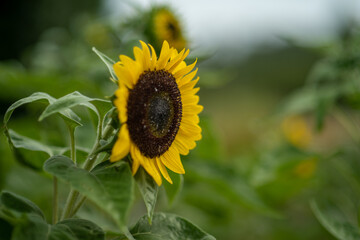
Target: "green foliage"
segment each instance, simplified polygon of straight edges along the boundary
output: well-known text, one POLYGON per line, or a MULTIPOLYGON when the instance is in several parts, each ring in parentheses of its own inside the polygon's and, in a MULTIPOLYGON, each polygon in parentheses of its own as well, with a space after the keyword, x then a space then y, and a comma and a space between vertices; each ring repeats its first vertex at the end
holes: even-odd
POLYGON ((315 200, 311 201, 311 207, 316 217, 323 226, 325 228, 333 235, 337 238, 339 239, 346 240, 353 240, 360 239, 360 231, 358 227, 353 225, 348 222, 339 221, 334 219, 334 217, 327 213, 321 210, 316 202, 314 201, 315 200))
POLYGON ((72 160, 64 156, 54 156, 46 161, 44 165, 44 170, 49 173, 71 184, 72 187, 91 200, 113 217, 113 218, 121 229, 126 228, 126 220, 129 209, 133 199, 133 179, 128 164, 123 162, 112 164, 105 162, 98 165, 90 172, 75 166, 72 160))
POLYGON ((217 194, 218 194, 228 199, 232 202, 240 204, 248 208, 273 217, 279 217, 278 213, 265 204, 258 194, 255 189, 248 184, 245 179, 240 176, 240 175, 233 171, 233 168, 224 166, 217 164, 212 164, 208 163, 204 164, 203 162, 199 162, 195 163, 188 164, 190 175, 195 181, 201 181, 205 182, 209 186, 216 190, 217 194))
POLYGON ((153 223, 152 222, 152 219, 154 212, 156 204, 159 188, 156 183, 150 175, 142 168, 140 168, 137 173, 135 178, 141 194, 144 200, 147 211, 149 224, 153 223))
POLYGON ((7 235, 2 235, 2 237, 8 237, 3 240, 11 239, 18 240, 80 240, 84 239, 95 240, 104 240, 104 233, 102 229, 95 224, 85 219, 67 219, 54 225, 47 224, 43 214, 39 207, 29 200, 10 192, 3 191, 0 196, 0 219, 5 220, 5 224, 10 224, 10 230, 12 228, 12 232, 7 235))
MULTIPOLYGON (((146 216, 142 217, 135 225, 130 231, 136 240, 215 240, 214 237, 206 233, 188 221, 178 216, 172 214, 162 213, 156 213, 153 217, 153 221, 150 225, 146 216)), ((126 239, 123 235, 115 239, 118 240, 124 240, 126 239)))
MULTIPOLYGON (((5 113, 3 122, 5 130, 4 132, 7 138, 9 144, 17 160, 24 165, 37 170, 40 170, 43 162, 45 160, 44 155, 40 154, 35 155, 28 152, 24 152, 19 149, 24 149, 32 151, 43 152, 51 156, 55 154, 58 154, 64 151, 64 149, 56 147, 46 145, 38 142, 32 139, 22 136, 11 130, 9 130, 7 125, 14 110, 22 106, 22 105, 38 101, 44 102, 50 104, 56 102, 56 99, 45 93, 40 93, 35 93, 28 97, 19 100, 10 106, 5 113)), ((58 114, 70 128, 73 133, 76 127, 81 125, 80 120, 81 120, 72 110, 68 109, 63 109, 57 112, 58 114)))

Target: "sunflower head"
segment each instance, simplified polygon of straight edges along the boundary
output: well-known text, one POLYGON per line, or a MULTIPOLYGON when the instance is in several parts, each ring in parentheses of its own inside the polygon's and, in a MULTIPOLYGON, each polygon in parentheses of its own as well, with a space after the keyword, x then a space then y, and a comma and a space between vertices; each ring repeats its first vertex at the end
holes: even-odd
POLYGON ((184 49, 186 45, 186 41, 184 37, 181 25, 177 17, 173 13, 171 10, 165 7, 158 8, 154 8, 150 13, 150 19, 147 27, 145 32, 151 43, 154 45, 155 49, 160 49, 163 41, 167 41, 171 47, 173 47, 178 50, 184 49))
POLYGON ((286 139, 293 145, 298 148, 302 149, 307 147, 310 143, 312 139, 312 134, 311 130, 307 124, 306 119, 302 116, 291 116, 286 118, 285 118, 283 122, 282 123, 282 129, 286 139))
POLYGON ((198 125, 199 121, 198 115, 204 108, 198 104, 199 98, 196 94, 200 88, 194 88, 200 77, 194 79, 198 69, 193 71, 196 61, 188 66, 184 61, 189 52, 184 49, 180 52, 170 46, 165 40, 158 58, 152 46, 141 41, 142 49, 135 47, 134 52, 135 60, 120 54, 120 61, 114 64, 114 69, 119 81, 119 87, 115 93, 114 105, 118 108, 121 126, 118 138, 112 150, 110 161, 118 161, 130 153, 132 160, 132 173, 136 173, 140 165, 151 175, 159 186, 162 182, 161 174, 168 182, 172 182, 166 169, 181 174, 186 173, 180 159, 180 154, 187 155, 196 145, 195 141, 201 140, 201 129, 198 125))

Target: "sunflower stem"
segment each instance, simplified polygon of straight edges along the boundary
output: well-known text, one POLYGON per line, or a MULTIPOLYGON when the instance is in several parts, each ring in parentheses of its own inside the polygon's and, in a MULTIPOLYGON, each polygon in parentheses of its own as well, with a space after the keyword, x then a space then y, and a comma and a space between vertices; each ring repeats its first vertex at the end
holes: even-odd
MULTIPOLYGON (((82 196, 79 200, 75 205, 73 208, 73 209, 69 216, 70 217, 74 216, 81 207, 85 201, 86 200, 86 196, 82 196)), ((109 154, 105 154, 101 161, 101 162, 108 158, 109 156, 109 154)))
POLYGON ((69 217, 73 217, 77 212, 83 204, 85 202, 86 198, 86 196, 81 196, 81 197, 76 204, 73 209, 69 216, 69 217))
POLYGON ((72 159, 75 165, 76 165, 76 151, 75 134, 75 129, 73 127, 69 126, 70 142, 71 159, 72 159))
MULTIPOLYGON (((75 201, 76 201, 79 194, 79 193, 71 189, 71 190, 68 196, 61 219, 63 220, 64 219, 69 215, 72 209, 72 207, 75 201)), ((75 134, 75 129, 72 128, 74 127, 69 126, 68 129, 69 129, 70 139, 70 152, 71 158, 75 165, 76 165, 76 153, 75 134)))
POLYGON ((69 194, 66 202, 64 210, 62 215, 61 220, 68 218, 72 210, 72 208, 77 199, 79 195, 79 192, 72 189, 69 194))
MULTIPOLYGON (((88 171, 90 171, 92 168, 99 154, 99 152, 97 152, 98 148, 101 147, 100 140, 102 139, 106 139, 111 136, 112 132, 113 134, 112 120, 110 120, 110 121, 106 126, 103 133, 101 133, 103 132, 98 130, 98 135, 96 139, 96 141, 84 164, 84 169, 88 171), (103 136, 98 136, 101 135, 103 136)), ((71 190, 68 196, 64 209, 61 219, 64 220, 62 219, 68 218, 76 214, 76 213, 83 203, 82 199, 80 200, 76 206, 74 206, 79 196, 79 192, 75 190, 71 190)), ((109 156, 106 154, 103 160, 107 157, 109 156)), ((100 127, 102 128, 102 124, 100 127)))
MULTIPOLYGON (((101 147, 100 143, 101 137, 99 138, 97 138, 97 140, 94 145, 93 148, 90 153, 84 164, 84 169, 89 171, 92 168, 99 153, 97 151, 99 147, 101 147)), ((107 139, 113 132, 112 121, 110 121, 106 126, 102 135, 102 139, 107 139)))
POLYGON ((55 224, 57 223, 58 217, 58 186, 57 179, 54 175, 53 180, 53 210, 52 223, 55 224))

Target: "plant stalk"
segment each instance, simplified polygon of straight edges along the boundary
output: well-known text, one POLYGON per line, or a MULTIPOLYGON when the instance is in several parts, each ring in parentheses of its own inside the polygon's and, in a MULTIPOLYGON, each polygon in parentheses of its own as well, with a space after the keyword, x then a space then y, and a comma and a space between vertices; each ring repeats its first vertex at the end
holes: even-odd
MULTIPOLYGON (((86 199, 86 196, 82 196, 80 199, 73 208, 73 209, 69 216, 70 217, 74 216, 76 213, 80 208, 82 206, 86 199)), ((101 161, 103 161, 109 157, 109 154, 105 154, 101 161)))
MULTIPOLYGON (((112 123, 112 119, 106 126, 102 134, 104 136, 97 136, 96 141, 84 164, 84 168, 85 170, 90 171, 96 161, 97 158, 99 153, 97 151, 100 146, 101 148, 100 141, 102 139, 106 139, 113 133, 113 129, 111 125, 112 123)), ((81 206, 85 200, 80 200, 78 206, 73 206, 76 202, 79 195, 79 192, 75 190, 71 190, 68 196, 62 216, 62 220, 66 218, 70 217, 76 214, 76 213, 81 206)), ((101 131, 98 131, 99 134, 101 134, 101 131)), ((75 144, 71 144, 74 146, 75 148, 75 144)))
POLYGON ((52 223, 55 224, 57 223, 58 217, 58 188, 57 177, 54 176, 53 179, 53 214, 52 223))

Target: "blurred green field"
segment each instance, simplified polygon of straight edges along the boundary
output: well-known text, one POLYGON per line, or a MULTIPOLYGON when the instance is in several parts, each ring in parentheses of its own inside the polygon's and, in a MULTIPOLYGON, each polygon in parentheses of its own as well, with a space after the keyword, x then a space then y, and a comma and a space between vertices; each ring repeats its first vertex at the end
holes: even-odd
MULTIPOLYGON (((271 240, 292 239, 341 239, 338 232, 348 228, 353 235, 345 234, 343 239, 360 239, 358 220, 360 190, 359 111, 359 66, 358 28, 350 27, 343 32, 355 32, 355 36, 351 41, 339 33, 338 41, 323 47, 304 46, 285 41, 283 46, 270 46, 265 44, 243 58, 228 62, 216 56, 189 56, 193 58, 199 57, 200 103, 205 107, 200 116, 203 138, 189 156, 182 158, 186 171, 183 188, 172 204, 168 202, 164 188, 160 190, 156 211, 172 212, 187 218, 218 239, 267 239, 271 240), (337 69, 326 69, 321 77, 311 79, 319 64, 325 64, 348 56, 353 62, 342 65, 337 69), (346 86, 350 75, 352 85, 340 92, 341 86, 346 86), (322 219, 317 206, 329 216, 322 219), (336 219, 336 224, 326 224, 327 219, 336 219)), ((118 54, 130 54, 132 44, 139 45, 134 36, 127 42, 121 40, 105 21, 106 17, 96 15, 99 3, 95 1, 74 5, 63 3, 58 6, 64 13, 60 20, 49 14, 40 15, 49 7, 44 1, 35 1, 34 6, 38 6, 34 22, 50 20, 48 25, 25 28, 25 35, 33 35, 20 44, 10 44, 10 40, 2 37, 1 45, 9 44, 9 48, 0 53, 0 118, 12 103, 35 92, 45 92, 57 98, 76 91, 93 98, 109 98, 118 87, 110 81, 107 68, 91 49, 93 45, 115 60, 118 54)), ((4 135, 0 135, 0 190, 12 191, 29 199, 41 207, 50 223, 51 217, 52 184, 50 174, 28 168, 16 161, 4 135)), ((53 146, 66 147, 69 143, 66 127, 59 119, 52 117, 41 122, 37 120, 45 106, 39 103, 33 103, 15 110, 8 126, 18 133, 53 146)), ((95 137, 91 118, 88 112, 79 107, 74 110, 86 123, 75 132, 78 145, 85 149, 91 148, 95 137)), ((116 230, 116 226, 102 210, 88 200, 77 216, 95 221, 106 230, 116 230)), ((131 209, 130 226, 140 217, 147 212, 137 189, 135 203, 131 209)), ((27 152, 29 156, 42 162, 48 158, 45 153, 27 152)), ((9 37, 21 32, 15 28, 20 24, 15 21, 8 25, 9 37)), ((60 183, 60 204, 64 204, 68 186, 60 183)), ((23 19, 31 19, 31 13, 26 13, 23 19)), ((0 222, 0 229, 8 227, 4 222, 0 222)), ((3 25, 7 15, 0 18, 3 25)), ((22 6, 26 6, 26 1, 21 1, 22 6)), ((14 8, 9 2, 9 10, 14 8)))

